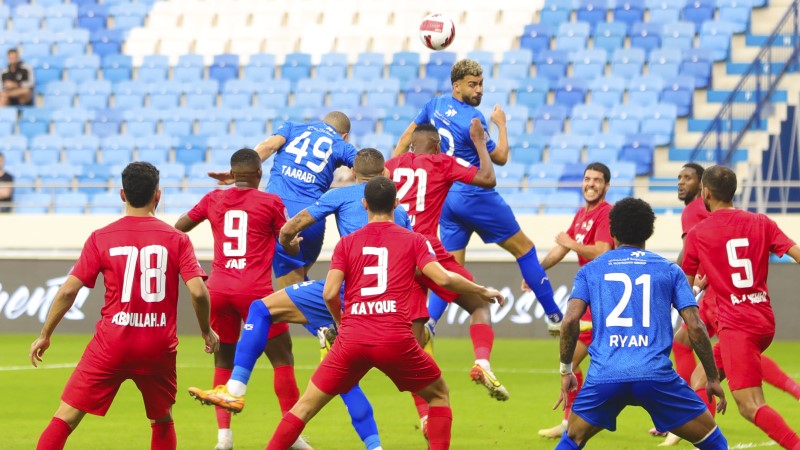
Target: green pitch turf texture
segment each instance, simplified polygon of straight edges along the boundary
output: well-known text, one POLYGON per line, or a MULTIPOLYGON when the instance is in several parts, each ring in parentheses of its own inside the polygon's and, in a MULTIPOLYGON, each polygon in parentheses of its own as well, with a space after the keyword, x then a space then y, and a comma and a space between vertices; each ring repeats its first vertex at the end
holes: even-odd
MULTIPOLYGON (((436 342, 436 355, 450 389, 454 416, 452 449, 552 449, 557 441, 540 438, 535 431, 558 424, 561 414, 551 410, 559 388, 557 340, 498 340, 495 344, 492 364, 496 374, 509 390, 511 398, 506 402, 499 402, 489 397, 484 387, 473 384, 467 376, 473 359, 469 340, 440 338, 436 342)), ((0 385, 3 389, 2 422, 5 430, 0 446, 3 450, 32 449, 59 403, 59 396, 74 364, 78 360, 90 336, 55 334, 42 369, 34 370, 28 362, 28 350, 34 335, 4 335, 0 341, 0 385)), ((211 387, 213 357, 203 353, 201 339, 183 335, 179 348, 178 367, 179 390, 174 415, 180 449, 212 449, 216 441, 216 426, 213 408, 193 401, 185 391, 190 386, 211 387)), ((68 441, 66 449, 149 449, 150 429, 139 394, 132 382, 126 382, 122 387, 106 417, 87 416, 68 441)), ((425 444, 418 428, 418 418, 409 394, 399 393, 382 373, 371 371, 361 384, 372 403, 385 449, 424 449, 425 444)), ((244 412, 233 418, 234 442, 237 449, 264 448, 280 417, 273 390, 272 369, 263 357, 259 362, 251 380, 244 412)), ((364 448, 353 430, 341 400, 334 400, 312 421, 303 433, 316 450, 364 448)), ((646 433, 652 424, 642 408, 627 408, 618 419, 618 432, 602 432, 591 441, 588 448, 623 450, 655 448, 662 439, 649 437, 646 433)), ((717 418, 732 448, 776 447, 765 434, 739 416, 730 394, 728 414, 717 418)), ((297 377, 301 395, 318 359, 317 339, 303 336, 293 338, 297 377)), ((787 394, 766 386, 766 399, 796 430, 800 430, 800 404, 787 394)), ((768 352, 792 377, 800 378, 799 344, 795 342, 774 342, 768 352)), ((679 448, 692 448, 684 442, 679 448)))

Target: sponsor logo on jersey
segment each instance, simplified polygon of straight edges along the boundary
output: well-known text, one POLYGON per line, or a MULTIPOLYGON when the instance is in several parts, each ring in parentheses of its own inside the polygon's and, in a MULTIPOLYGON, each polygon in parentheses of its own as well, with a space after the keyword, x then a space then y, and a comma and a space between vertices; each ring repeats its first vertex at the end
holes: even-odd
POLYGON ((643 251, 635 251, 631 253, 631 256, 636 257, 642 257, 647 253, 643 251))
POLYGON ((163 327, 167 325, 166 313, 130 313, 121 311, 114 315, 111 322, 116 325, 134 327, 163 327))
POLYGON ((396 300, 381 300, 379 301, 373 301, 361 302, 352 304, 350 314, 355 315, 366 315, 394 313, 397 312, 396 307, 396 300))
POLYGON ((757 292, 741 295, 740 297, 730 293, 730 298, 733 305, 741 304, 748 301, 752 304, 756 304, 768 301, 767 292, 757 292))

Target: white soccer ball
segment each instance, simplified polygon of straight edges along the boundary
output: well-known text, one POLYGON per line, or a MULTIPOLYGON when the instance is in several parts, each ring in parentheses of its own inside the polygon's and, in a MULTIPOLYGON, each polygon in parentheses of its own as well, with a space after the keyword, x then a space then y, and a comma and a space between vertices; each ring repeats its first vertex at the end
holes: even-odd
POLYGON ((425 17, 419 27, 419 35, 422 43, 431 50, 438 51, 445 49, 452 43, 455 37, 455 27, 453 21, 447 16, 440 14, 432 14, 425 17))

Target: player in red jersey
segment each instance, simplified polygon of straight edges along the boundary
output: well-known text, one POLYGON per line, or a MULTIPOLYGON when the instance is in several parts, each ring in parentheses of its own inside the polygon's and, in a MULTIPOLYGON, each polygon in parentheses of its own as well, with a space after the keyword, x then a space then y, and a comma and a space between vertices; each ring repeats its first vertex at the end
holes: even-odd
POLYGON ((376 177, 366 184, 364 196, 370 222, 367 226, 341 239, 334 251, 323 294, 329 310, 339 328, 339 334, 329 353, 313 375, 306 391, 296 405, 282 419, 268 445, 268 449, 287 449, 312 417, 338 393, 349 391, 373 366, 386 373, 399 389, 415 392, 430 403, 429 428, 430 449, 437 450, 449 448, 452 418, 447 387, 435 362, 420 347, 411 330, 410 313, 412 308, 411 287, 414 283, 415 271, 419 269, 437 283, 457 292, 478 294, 487 302, 504 301, 499 291, 477 285, 457 274, 446 270, 438 263, 430 245, 424 237, 394 224, 394 209, 397 205, 395 185, 386 177, 376 177), (343 312, 339 291, 345 282, 345 303, 343 312))
POLYGON ((121 198, 126 204, 126 216, 109 225, 93 232, 87 240, 79 258, 66 280, 57 293, 39 337, 32 343, 29 357, 35 368, 50 345, 50 338, 56 327, 72 305, 79 290, 85 286, 93 289, 99 273, 103 273, 105 288, 105 302, 93 337, 66 385, 59 408, 39 439, 37 450, 63 449, 68 437, 87 413, 105 415, 123 381, 131 378, 141 392, 152 430, 151 449, 176 449, 177 441, 171 411, 177 388, 176 365, 176 323, 179 275, 187 285, 208 353, 216 351, 219 343, 218 337, 209 324, 209 295, 204 282, 206 275, 198 263, 189 237, 153 216, 161 196, 158 170, 147 162, 133 162, 123 170, 121 198))
MULTIPOLYGON (((604 198, 610 186, 611 174, 610 170, 605 164, 594 162, 586 165, 582 186, 585 205, 578 210, 568 230, 557 235, 555 241, 557 245, 552 248, 541 262, 542 267, 546 270, 556 265, 571 251, 576 252, 581 267, 614 247, 614 242, 610 232, 609 217, 611 206, 604 198)), ((538 430, 538 434, 545 438, 559 439, 566 428, 566 424, 570 411, 570 407, 578 393, 583 381, 583 375, 579 365, 588 356, 588 347, 592 341, 591 313, 587 307, 586 313, 580 318, 581 330, 573 358, 573 370, 578 382, 578 388, 570 394, 562 423, 551 428, 538 430)), ((531 291, 523 279, 522 291, 531 291)))
POLYGON ((737 187, 736 175, 731 169, 723 166, 713 166, 705 171, 702 178, 702 198, 711 215, 688 232, 685 242, 685 251, 682 265, 691 285, 701 264, 716 296, 718 309, 717 324, 718 344, 714 347, 716 363, 726 378, 742 416, 753 423, 785 449, 800 450, 800 439, 777 412, 766 404, 761 386, 763 378, 761 354, 769 345, 774 337, 775 323, 767 288, 767 281, 770 253, 789 254, 796 262, 800 262, 800 246, 786 236, 771 219, 764 215, 734 209, 732 201, 737 187))
MULTIPOLYGON (((279 196, 257 190, 262 177, 261 159, 256 151, 249 149, 240 149, 231 156, 231 171, 235 187, 230 189, 215 190, 205 195, 202 200, 187 213, 181 216, 174 227, 186 233, 208 218, 214 238, 214 258, 208 284, 211 300, 211 326, 219 333, 220 349, 215 355, 214 385, 225 384, 230 377, 234 363, 235 350, 241 327, 253 300, 265 297, 273 293, 272 278, 272 263, 277 236, 286 219, 286 210, 279 196)), ((280 323, 271 328, 265 352, 274 369, 274 387, 283 415, 299 399, 299 392, 294 373, 292 347, 288 324, 280 323)), ((231 413, 217 406, 218 442, 214 450, 228 450, 232 448, 231 413)), ((295 254, 300 250, 296 247, 286 251, 295 254)), ((298 442, 294 447, 303 448, 298 442)))

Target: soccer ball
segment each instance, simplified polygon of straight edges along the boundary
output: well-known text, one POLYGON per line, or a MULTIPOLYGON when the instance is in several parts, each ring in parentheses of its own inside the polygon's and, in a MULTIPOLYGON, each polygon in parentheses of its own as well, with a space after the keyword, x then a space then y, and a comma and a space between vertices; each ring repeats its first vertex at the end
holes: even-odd
POLYGON ((420 25, 419 32, 420 39, 423 44, 431 50, 438 51, 445 49, 452 43, 455 37, 455 27, 453 21, 447 16, 440 14, 431 14, 424 18, 420 25))

